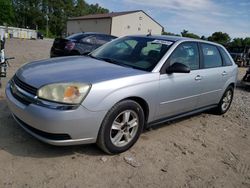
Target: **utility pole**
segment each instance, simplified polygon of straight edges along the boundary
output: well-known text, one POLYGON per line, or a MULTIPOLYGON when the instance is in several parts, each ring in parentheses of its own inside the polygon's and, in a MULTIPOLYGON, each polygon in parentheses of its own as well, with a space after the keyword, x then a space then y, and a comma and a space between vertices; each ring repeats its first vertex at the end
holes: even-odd
POLYGON ((46 37, 48 37, 49 29, 49 24, 48 26, 49 22, 48 12, 49 13, 48 7, 47 5, 46 17, 45 15, 46 23, 46 37))
POLYGON ((46 21, 46 37, 48 37, 49 25, 48 27, 49 18, 47 14, 46 15, 45 17, 46 21))

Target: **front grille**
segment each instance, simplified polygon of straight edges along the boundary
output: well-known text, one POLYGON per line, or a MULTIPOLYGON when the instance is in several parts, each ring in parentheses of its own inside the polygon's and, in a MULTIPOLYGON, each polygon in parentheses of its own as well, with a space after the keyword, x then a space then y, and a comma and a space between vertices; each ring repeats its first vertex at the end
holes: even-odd
POLYGON ((12 79, 15 84, 22 89, 27 92, 33 95, 36 95, 37 93, 37 88, 34 87, 27 84, 22 81, 15 75, 14 75, 13 79, 12 79))
POLYGON ((29 99, 28 101, 28 98, 22 95, 19 96, 18 94, 13 92, 13 90, 11 90, 12 95, 16 98, 14 99, 16 99, 23 104, 28 105, 32 103, 29 99))
POLYGON ((79 105, 71 105, 49 102, 50 101, 40 100, 40 99, 36 97, 36 93, 37 89, 27 84, 22 81, 15 75, 10 82, 10 90, 14 98, 20 102, 21 103, 28 106, 28 105, 32 103, 38 105, 53 109, 64 110, 72 110, 78 108, 79 105))
POLYGON ((14 114, 15 119, 25 128, 34 133, 44 138, 52 140, 67 140, 71 139, 70 135, 62 133, 50 133, 42 131, 30 126, 21 120, 16 116, 14 114))
POLYGON ((30 86, 22 81, 15 75, 10 82, 10 90, 13 96, 16 99, 23 104, 28 105, 34 102, 34 98, 36 94, 36 91, 37 89, 31 86, 30 86), (18 88, 22 89, 23 91, 22 93, 18 88))

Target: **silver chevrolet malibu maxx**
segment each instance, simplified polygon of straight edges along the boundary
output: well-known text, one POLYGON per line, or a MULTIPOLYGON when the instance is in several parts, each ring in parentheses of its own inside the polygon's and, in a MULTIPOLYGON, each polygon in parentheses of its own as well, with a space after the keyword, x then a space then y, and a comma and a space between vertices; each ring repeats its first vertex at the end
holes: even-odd
POLYGON ((165 36, 148 36, 127 36, 113 41, 104 45, 85 57, 81 56, 58 58, 38 61, 24 65, 16 73, 7 85, 6 90, 8 105, 16 121, 28 132, 43 142, 55 145, 68 145, 92 143, 96 143, 106 152, 112 154, 123 152, 130 148, 137 140, 143 129, 153 125, 210 109, 219 114, 225 113, 229 108, 232 101, 237 78, 237 66, 223 46, 210 42, 186 38, 165 36))

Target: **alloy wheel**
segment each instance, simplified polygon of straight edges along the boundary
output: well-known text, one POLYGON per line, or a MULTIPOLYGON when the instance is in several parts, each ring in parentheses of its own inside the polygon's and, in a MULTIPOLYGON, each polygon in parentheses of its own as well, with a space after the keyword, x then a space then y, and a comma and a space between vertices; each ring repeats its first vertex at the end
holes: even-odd
POLYGON ((223 111, 226 111, 229 107, 231 103, 233 95, 232 91, 230 90, 228 90, 225 94, 222 100, 222 102, 221 107, 223 111))
POLYGON ((112 144, 113 144, 117 147, 121 147, 125 146, 131 142, 136 135, 139 125, 139 118, 136 112, 132 110, 125 110, 118 115, 113 122, 110 132, 110 137, 112 144))

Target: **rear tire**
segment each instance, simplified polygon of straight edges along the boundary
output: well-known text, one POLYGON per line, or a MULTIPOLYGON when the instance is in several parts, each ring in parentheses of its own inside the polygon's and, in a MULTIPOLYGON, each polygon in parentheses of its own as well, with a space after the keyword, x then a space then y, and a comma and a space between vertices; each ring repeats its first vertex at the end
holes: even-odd
POLYGON ((214 110, 215 113, 219 115, 221 115, 227 112, 231 105, 233 98, 234 90, 233 86, 229 86, 224 93, 218 105, 214 110))
POLYGON ((125 100, 118 103, 111 108, 105 117, 100 128, 97 141, 97 145, 105 152, 109 154, 114 154, 121 153, 127 150, 135 144, 139 137, 142 131, 144 124, 144 113, 142 108, 137 102, 130 100, 125 100))

